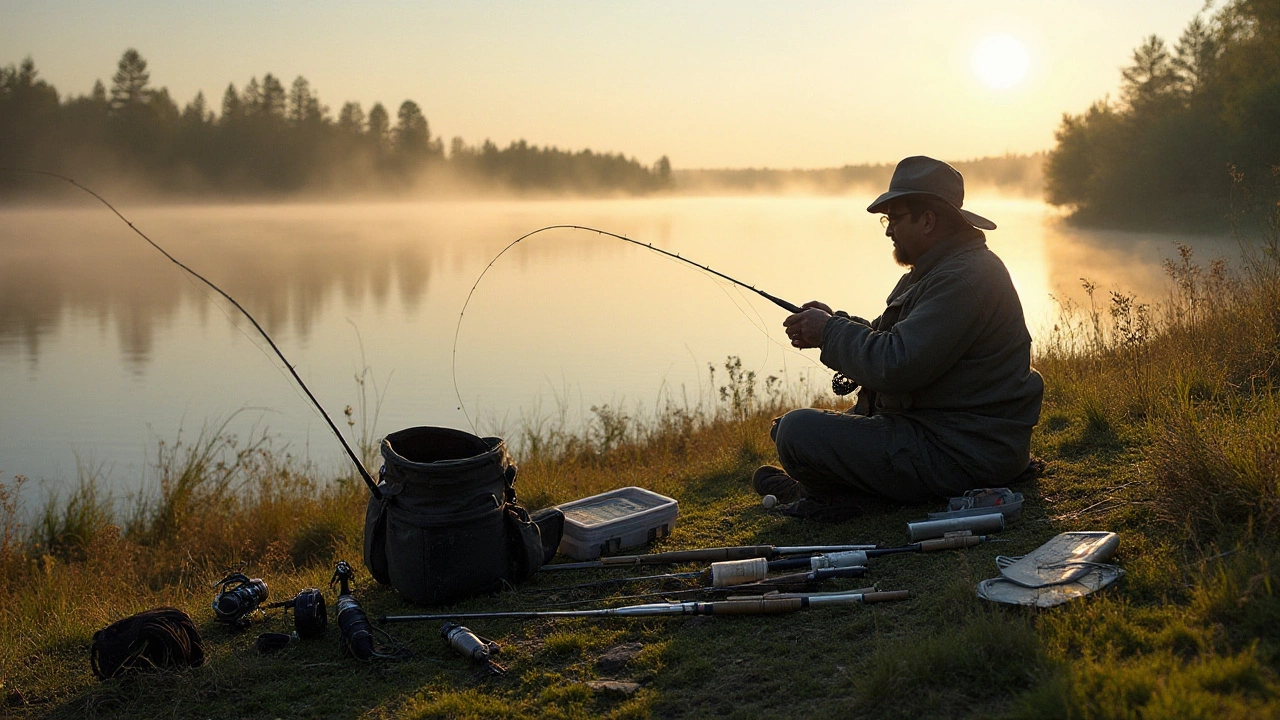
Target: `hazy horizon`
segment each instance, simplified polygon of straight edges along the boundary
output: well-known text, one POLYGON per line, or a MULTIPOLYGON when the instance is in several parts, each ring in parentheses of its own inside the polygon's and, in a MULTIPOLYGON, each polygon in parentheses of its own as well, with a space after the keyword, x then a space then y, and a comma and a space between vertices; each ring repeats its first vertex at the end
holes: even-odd
POLYGON ((1199 0, 1017 3, 1006 0, 958 4, 924 0, 887 5, 864 2, 763 3, 585 2, 377 3, 354 5, 284 1, 266 6, 237 1, 202 7, 132 0, 107 6, 76 0, 46 4, 2 0, 1 65, 32 57, 42 77, 65 95, 88 94, 97 79, 108 85, 122 51, 135 47, 148 60, 152 86, 166 88, 181 106, 201 91, 215 108, 229 82, 239 88, 269 72, 286 81, 304 75, 333 114, 346 101, 393 106, 408 98, 420 104, 435 136, 502 145, 522 139, 541 146, 619 153, 650 163, 665 155, 679 169, 755 168, 812 169, 895 162, 908 154, 928 154, 953 160, 1033 153, 1050 149, 1062 112, 1077 113, 1119 87, 1121 68, 1144 37, 1156 32, 1172 42, 1203 5, 1199 0))

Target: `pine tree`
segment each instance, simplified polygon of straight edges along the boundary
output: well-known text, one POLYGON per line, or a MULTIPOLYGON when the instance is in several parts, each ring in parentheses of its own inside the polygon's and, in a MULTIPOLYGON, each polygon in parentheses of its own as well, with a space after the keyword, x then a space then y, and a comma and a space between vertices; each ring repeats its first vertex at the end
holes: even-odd
POLYGON ((112 111, 118 113, 128 107, 142 105, 147 98, 150 75, 147 70, 147 63, 135 49, 131 48, 125 51, 118 63, 117 70, 113 77, 110 102, 112 111))

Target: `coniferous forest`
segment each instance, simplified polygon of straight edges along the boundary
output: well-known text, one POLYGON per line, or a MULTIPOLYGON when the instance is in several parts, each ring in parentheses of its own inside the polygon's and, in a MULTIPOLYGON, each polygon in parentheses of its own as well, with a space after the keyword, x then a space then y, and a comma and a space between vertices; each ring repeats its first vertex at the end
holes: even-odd
MULTIPOLYGON (((380 102, 367 109, 355 102, 345 102, 335 116, 303 76, 286 85, 270 72, 239 87, 229 83, 217 106, 200 92, 181 109, 166 88, 152 88, 147 62, 136 49, 122 54, 108 87, 98 80, 88 95, 64 95, 41 78, 32 58, 0 69, 0 167, 36 169, 70 175, 85 181, 126 179, 141 190, 184 196, 275 196, 305 192, 399 192, 437 189, 638 194, 660 189, 670 184, 671 164, 665 156, 649 167, 621 154, 539 147, 522 140, 501 148, 487 140, 477 147, 453 137, 446 152, 443 140, 434 135, 419 103, 405 99, 393 113, 380 102)), ((0 191, 13 198, 42 190, 26 178, 0 175, 0 191)))
POLYGON ((1250 199, 1241 192, 1246 187, 1264 197, 1273 197, 1280 174, 1280 0, 1233 0, 1214 12, 1207 8, 1191 20, 1172 47, 1159 35, 1148 36, 1134 51, 1131 63, 1122 70, 1119 97, 1104 97, 1079 115, 1065 114, 1044 168, 1046 200, 1073 210, 1074 219, 1086 224, 1173 229, 1223 229, 1230 212, 1244 210, 1250 199))

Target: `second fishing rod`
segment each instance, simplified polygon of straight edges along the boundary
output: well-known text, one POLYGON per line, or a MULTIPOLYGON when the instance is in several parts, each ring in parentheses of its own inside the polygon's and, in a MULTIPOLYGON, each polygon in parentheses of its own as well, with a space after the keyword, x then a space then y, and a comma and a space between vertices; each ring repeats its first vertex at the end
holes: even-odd
POLYGON ((987 540, 988 536, 956 533, 945 537, 923 541, 893 548, 883 548, 870 544, 795 546, 775 546, 769 545, 705 548, 638 555, 604 557, 597 560, 569 563, 561 563, 543 566, 542 571, 569 571, 704 562, 716 563, 756 559, 766 560, 771 571, 807 567, 818 557, 834 557, 843 555, 848 558, 861 557, 861 562, 848 562, 844 565, 865 565, 868 558, 901 553, 930 552, 971 547, 987 540))

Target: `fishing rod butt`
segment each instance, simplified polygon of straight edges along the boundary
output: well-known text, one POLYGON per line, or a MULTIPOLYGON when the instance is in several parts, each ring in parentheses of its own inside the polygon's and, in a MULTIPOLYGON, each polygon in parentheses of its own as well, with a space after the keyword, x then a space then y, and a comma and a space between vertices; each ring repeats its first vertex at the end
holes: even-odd
POLYGON ((882 602, 888 602, 905 600, 911 597, 910 591, 904 590, 899 590, 895 591, 881 591, 864 593, 861 601, 865 604, 870 604, 882 602))

